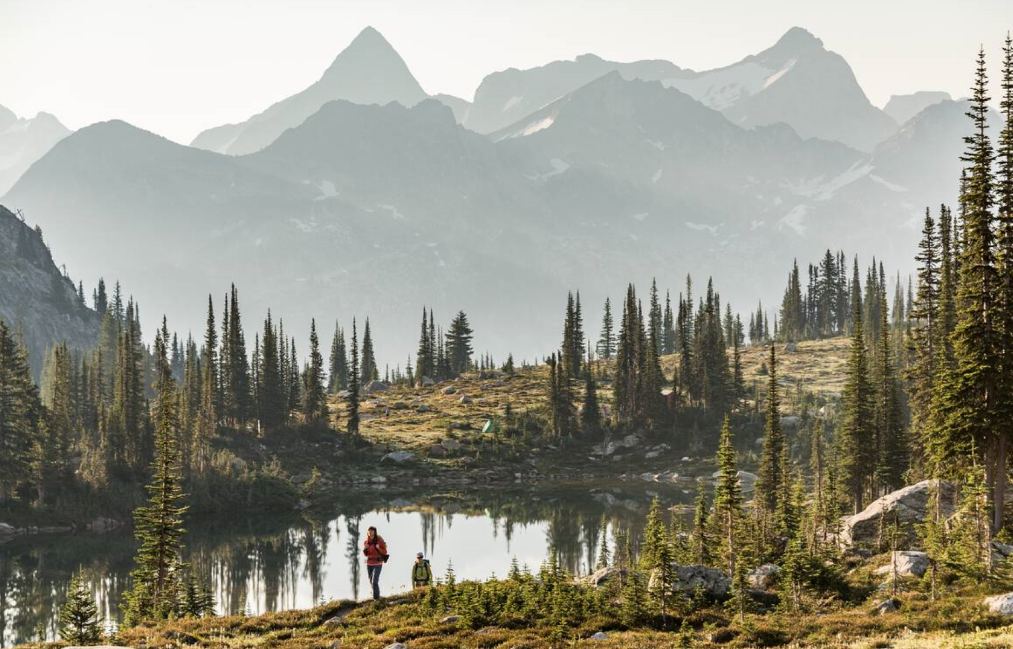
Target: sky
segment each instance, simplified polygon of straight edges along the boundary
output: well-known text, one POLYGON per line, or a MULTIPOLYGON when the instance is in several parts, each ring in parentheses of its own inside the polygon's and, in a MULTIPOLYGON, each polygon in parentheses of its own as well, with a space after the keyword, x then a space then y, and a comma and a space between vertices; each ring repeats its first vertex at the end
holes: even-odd
POLYGON ((966 96, 976 51, 983 43, 996 75, 1002 40, 1013 25, 1012 0, 719 0, 687 2, 680 0, 513 0, 506 2, 463 0, 283 0, 0 0, 0 104, 25 117, 46 110, 74 129, 99 121, 118 118, 185 144, 200 131, 219 124, 240 121, 311 84, 363 27, 374 26, 394 45, 427 93, 450 93, 470 99, 485 74, 510 67, 527 68, 589 52, 617 61, 658 58, 697 70, 723 66, 769 47, 791 26, 805 27, 848 61, 873 104, 883 106, 892 94, 941 89, 955 96, 966 96))

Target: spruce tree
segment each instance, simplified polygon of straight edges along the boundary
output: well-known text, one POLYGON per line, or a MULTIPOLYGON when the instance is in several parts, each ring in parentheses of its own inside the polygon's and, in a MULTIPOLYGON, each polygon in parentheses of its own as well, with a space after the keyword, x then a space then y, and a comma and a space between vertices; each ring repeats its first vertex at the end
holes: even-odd
POLYGON ((378 369, 376 363, 370 326, 369 318, 367 317, 365 322, 361 348, 360 353, 360 384, 365 385, 370 382, 379 378, 378 369))
POLYGON ((459 376, 468 370, 471 363, 471 358, 473 351, 472 343, 473 331, 469 324, 467 316, 463 311, 459 311, 452 321, 446 335, 446 347, 451 371, 454 376, 459 376))
POLYGON ((359 392, 360 388, 359 379, 360 375, 358 342, 356 324, 354 317, 353 319, 353 328, 351 344, 351 365, 349 369, 349 379, 347 403, 347 430, 350 435, 358 435, 359 431, 359 392))
POLYGON ((768 367, 768 386, 766 404, 766 421, 754 501, 756 513, 761 523, 761 528, 767 531, 772 531, 782 492, 785 468, 782 464, 785 442, 780 416, 780 404, 776 352, 773 343, 770 347, 768 367))
POLYGON ((80 646, 96 645, 101 641, 102 630, 97 607, 91 592, 82 582, 79 575, 74 574, 68 587, 67 600, 60 609, 60 635, 61 639, 71 645, 80 646))
POLYGON ((163 323, 162 332, 156 337, 155 352, 156 369, 155 442, 155 457, 152 482, 147 486, 148 504, 135 511, 135 535, 140 544, 135 560, 135 570, 131 573, 132 587, 124 597, 124 625, 131 626, 147 620, 172 618, 177 613, 181 584, 181 547, 184 534, 183 517, 188 508, 182 504, 184 497, 177 439, 178 425, 176 406, 175 383, 172 377, 166 350, 167 332, 163 323))
POLYGON ((742 513, 742 491, 736 463, 736 453, 733 443, 729 417, 726 416, 722 427, 717 455, 719 477, 715 490, 713 507, 714 529, 719 538, 721 556, 728 567, 728 574, 734 576, 736 572, 737 538, 740 532, 742 513))
POLYGON ((846 486, 856 514, 862 510, 866 492, 869 487, 873 469, 876 465, 876 447, 872 406, 873 399, 869 376, 865 337, 863 332, 861 299, 855 299, 851 341, 846 380, 841 399, 842 414, 838 437, 841 475, 841 480, 846 486))
POLYGON ((328 392, 332 395, 347 388, 348 380, 348 360, 344 332, 339 323, 335 322, 335 332, 333 337, 329 361, 329 373, 328 392))
POLYGON ((268 431, 274 431, 287 420, 287 394, 281 364, 281 357, 284 350, 278 339, 278 332, 272 321, 272 313, 268 311, 263 330, 260 357, 258 400, 257 409, 261 425, 268 431))
POLYGON ((600 358, 607 361, 612 360, 615 354, 615 342, 614 325, 610 302, 610 298, 606 298, 603 315, 600 334, 597 347, 597 353, 600 358))
POLYGON ((324 368, 322 355, 319 350, 319 341, 315 325, 315 319, 311 319, 310 342, 310 353, 308 366, 303 376, 303 392, 302 413, 306 423, 314 425, 326 422, 328 414, 326 393, 323 381, 324 368))
POLYGON ((594 375, 594 369, 589 357, 585 374, 585 386, 584 397, 581 414, 581 423, 584 433, 589 436, 597 435, 601 428, 601 412, 597 394, 597 387, 594 375))

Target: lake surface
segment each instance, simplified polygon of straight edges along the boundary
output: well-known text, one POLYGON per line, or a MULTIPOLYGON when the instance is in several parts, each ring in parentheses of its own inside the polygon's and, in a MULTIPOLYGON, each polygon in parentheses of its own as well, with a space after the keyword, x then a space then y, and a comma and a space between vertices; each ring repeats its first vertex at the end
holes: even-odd
MULTIPOLYGON (((333 507, 319 511, 235 517, 188 518, 185 557, 212 585, 219 614, 246 611, 252 614, 295 608, 306 608, 331 599, 358 599, 370 596, 361 548, 368 526, 375 525, 388 544, 391 558, 381 574, 382 593, 386 595, 408 590, 411 564, 417 551, 426 552, 436 576, 442 578, 452 564, 457 580, 505 576, 513 559, 535 571, 554 551, 561 564, 576 574, 586 574, 597 558, 602 517, 610 528, 628 529, 635 541, 652 498, 657 494, 665 506, 682 510, 695 496, 693 485, 632 482, 615 485, 547 485, 526 488, 512 487, 495 490, 397 495, 374 491, 343 496, 333 507)), ((79 571, 93 592, 101 612, 113 625, 119 617, 120 597, 127 586, 136 544, 129 529, 106 534, 28 535, 0 545, 0 645, 5 646, 57 635, 57 613, 71 575, 79 571)))

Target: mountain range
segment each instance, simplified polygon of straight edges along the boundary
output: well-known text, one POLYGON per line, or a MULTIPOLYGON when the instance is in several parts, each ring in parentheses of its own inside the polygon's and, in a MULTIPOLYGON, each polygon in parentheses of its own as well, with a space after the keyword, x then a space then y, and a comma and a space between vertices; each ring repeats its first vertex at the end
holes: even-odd
MULTIPOLYGON (((615 64, 590 55, 529 70, 510 70, 487 76, 471 101, 447 96, 427 97, 392 47, 374 30, 365 30, 334 62, 317 83, 242 123, 205 131, 188 148, 119 121, 96 124, 68 136, 28 170, 2 200, 42 224, 53 247, 79 277, 121 279, 150 319, 166 312, 178 330, 201 331, 207 292, 220 296, 236 281, 251 332, 270 306, 294 333, 307 331, 310 316, 326 321, 369 315, 381 358, 394 362, 414 347, 418 317, 426 304, 445 320, 460 308, 471 316, 480 349, 532 358, 556 343, 567 289, 581 289, 588 329, 594 331, 605 296, 619 297, 628 281, 678 287, 690 271, 699 283, 711 274, 724 299, 745 312, 759 295, 770 308, 780 297, 792 257, 804 264, 832 247, 909 270, 923 208, 954 200, 965 121, 960 101, 929 101, 900 127, 895 118, 870 105, 845 61, 807 32, 796 27, 765 51, 722 69, 698 73, 661 61, 615 64)), ((911 102, 900 102, 896 115, 912 111, 911 102)))
POLYGON ((0 196, 7 192, 23 173, 36 161, 44 155, 59 141, 70 133, 69 129, 62 125, 56 117, 48 113, 40 112, 33 119, 19 118, 7 108, 0 106, 0 196))

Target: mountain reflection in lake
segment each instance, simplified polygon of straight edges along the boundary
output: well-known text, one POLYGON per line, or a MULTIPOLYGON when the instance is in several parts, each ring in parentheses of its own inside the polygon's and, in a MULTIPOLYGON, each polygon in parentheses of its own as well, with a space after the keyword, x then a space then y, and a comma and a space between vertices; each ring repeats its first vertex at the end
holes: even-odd
MULTIPOLYGON (((438 578, 452 565, 458 580, 505 576, 513 558, 535 570, 554 550, 561 565, 576 574, 587 573, 597 558, 603 516, 611 529, 628 529, 635 543, 652 496, 659 495, 666 507, 688 504, 694 496, 689 485, 639 484, 602 488, 551 485, 538 488, 393 497, 380 492, 344 497, 329 511, 239 517, 189 518, 185 557, 213 586, 219 613, 262 612, 313 606, 325 600, 368 596, 361 546, 367 527, 375 525, 388 544, 391 558, 381 574, 382 593, 389 594, 409 589, 410 566, 417 551, 425 551, 438 578)), ((129 530, 105 535, 41 535, 18 538, 0 546, 0 644, 6 646, 57 635, 57 615, 72 574, 79 569, 107 620, 118 620, 120 598, 127 585, 136 545, 129 530)))

